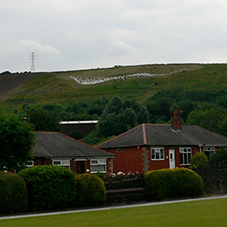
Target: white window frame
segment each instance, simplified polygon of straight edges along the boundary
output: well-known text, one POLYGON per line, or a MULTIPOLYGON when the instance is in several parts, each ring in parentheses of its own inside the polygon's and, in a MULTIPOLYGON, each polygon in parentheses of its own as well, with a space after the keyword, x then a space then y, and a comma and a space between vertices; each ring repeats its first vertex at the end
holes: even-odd
POLYGON ((151 148, 151 160, 165 160, 165 152, 164 148, 151 148), (154 151, 154 155, 152 154, 154 151))
POLYGON ((70 170, 70 160, 52 160, 52 165, 55 166, 59 166, 68 167, 70 170), (59 162, 59 164, 55 164, 55 162, 59 162))
POLYGON ((90 167, 91 171, 89 172, 94 173, 98 173, 98 172, 102 173, 106 173, 107 171, 106 172, 107 168, 107 163, 106 159, 91 159, 90 162, 90 167), (92 168, 95 168, 95 166, 104 166, 104 170, 102 171, 93 170, 92 168))
POLYGON ((26 167, 33 167, 34 165, 34 161, 32 160, 28 160, 25 166, 26 167), (30 162, 32 164, 27 164, 30 162))
POLYGON ((191 160, 192 156, 192 148, 190 147, 184 147, 180 148, 180 165, 190 165, 191 160), (181 160, 183 160, 183 163, 181 163, 181 160), (185 158, 185 153, 186 155, 186 161, 185 158))
POLYGON ((205 155, 208 151, 210 153, 208 157, 207 155, 208 158, 215 154, 216 153, 215 148, 216 147, 205 147, 203 148, 203 152, 205 155), (211 153, 212 153, 212 154, 211 155, 211 153))

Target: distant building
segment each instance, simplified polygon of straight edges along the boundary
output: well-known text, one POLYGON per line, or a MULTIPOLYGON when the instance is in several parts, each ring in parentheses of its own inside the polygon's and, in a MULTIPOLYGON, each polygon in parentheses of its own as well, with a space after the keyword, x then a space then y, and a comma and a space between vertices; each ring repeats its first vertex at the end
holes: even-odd
POLYGON ((73 137, 77 139, 83 138, 84 137, 91 133, 96 127, 97 122, 98 124, 98 120, 87 120, 85 121, 62 121, 59 123, 61 127, 61 131, 62 133, 73 137))

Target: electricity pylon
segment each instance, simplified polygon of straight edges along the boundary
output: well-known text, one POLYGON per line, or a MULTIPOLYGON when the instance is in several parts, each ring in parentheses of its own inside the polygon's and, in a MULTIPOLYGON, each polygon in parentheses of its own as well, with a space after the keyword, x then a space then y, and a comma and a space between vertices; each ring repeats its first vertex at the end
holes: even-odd
POLYGON ((35 54, 33 51, 31 54, 31 72, 35 72, 35 54))

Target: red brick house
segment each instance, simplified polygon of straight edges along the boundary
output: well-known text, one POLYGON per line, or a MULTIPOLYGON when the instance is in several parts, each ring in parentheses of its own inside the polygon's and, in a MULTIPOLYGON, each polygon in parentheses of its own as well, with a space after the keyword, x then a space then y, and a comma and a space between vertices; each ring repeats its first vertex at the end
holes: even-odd
POLYGON ((77 173, 83 173, 88 172, 95 173, 99 172, 107 175, 112 174, 113 170, 113 161, 114 155, 102 150, 81 142, 63 134, 58 132, 34 132, 36 140, 36 144, 33 150, 34 159, 28 163, 27 167, 35 165, 42 165, 49 164, 67 167, 68 168, 77 173))
POLYGON ((111 153, 116 155, 113 161, 113 171, 116 175, 119 171, 126 173, 130 172, 137 173, 143 173, 147 171, 165 168, 185 167, 189 167, 192 156, 197 152, 203 152, 208 156, 213 154, 221 147, 227 147, 227 137, 218 134, 198 126, 194 125, 181 125, 181 120, 179 116, 179 112, 175 111, 172 121, 172 125, 168 124, 142 124, 118 136, 99 145, 98 147, 111 153))

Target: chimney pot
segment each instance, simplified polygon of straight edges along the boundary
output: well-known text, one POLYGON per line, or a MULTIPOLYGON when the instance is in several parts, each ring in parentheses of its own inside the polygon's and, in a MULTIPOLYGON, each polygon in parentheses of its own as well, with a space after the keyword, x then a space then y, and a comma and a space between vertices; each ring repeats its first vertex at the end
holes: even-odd
POLYGON ((177 130, 181 130, 181 120, 178 108, 177 110, 174 111, 172 119, 172 126, 177 130))

